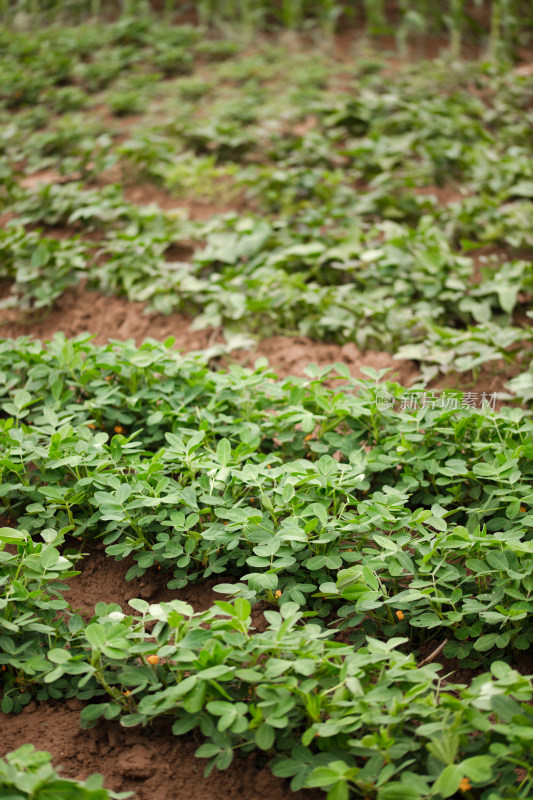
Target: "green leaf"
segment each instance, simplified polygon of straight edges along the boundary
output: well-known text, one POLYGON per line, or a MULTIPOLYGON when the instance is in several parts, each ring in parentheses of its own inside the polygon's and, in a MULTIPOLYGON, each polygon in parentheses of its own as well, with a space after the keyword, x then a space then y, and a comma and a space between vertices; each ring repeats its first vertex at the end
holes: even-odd
POLYGON ((45 683, 52 683, 54 682, 63 676, 65 672, 62 666, 58 666, 52 670, 46 674, 45 673, 44 680, 45 683))
POLYGON ((193 716, 189 717, 184 717, 178 720, 173 724, 172 729, 172 733, 177 736, 187 733, 192 730, 197 726, 198 722, 197 718, 193 716))
POLYGON ((251 611, 251 606, 247 599, 241 598, 236 598, 234 605, 236 614, 238 619, 244 622, 249 618, 251 611))
POLYGON ((149 607, 149 603, 142 599, 136 598, 131 599, 127 602, 132 608, 139 612, 143 614, 147 614, 149 607))
POLYGON ((498 286, 496 290, 498 295, 499 302, 501 307, 505 312, 510 314, 513 310, 516 304, 519 289, 518 285, 508 285, 504 286, 498 286))
POLYGON ((231 446, 229 440, 224 438, 219 441, 217 448, 217 459, 221 466, 225 467, 229 464, 231 457, 231 446))
POLYGON ((107 635, 105 630, 99 623, 90 623, 85 630, 85 636, 92 647, 98 650, 102 650, 106 643, 107 639, 107 635))
POLYGON ((490 756, 474 756, 463 761, 461 765, 465 775, 471 780, 478 783, 486 783, 492 777, 492 769, 494 765, 494 758, 490 756))
POLYGON ((452 796, 458 789, 461 781, 464 775, 461 765, 447 765, 439 775, 432 788, 434 794, 439 794, 441 797, 446 798, 452 796))
POLYGON ((27 405, 31 402, 31 395, 28 391, 24 390, 19 390, 14 394, 13 402, 18 412, 19 412, 27 405))
POLYGON ((221 664, 201 670, 197 673, 199 680, 228 679, 232 676, 234 668, 221 664))
POLYGON ((498 570, 506 572, 509 567, 509 563, 507 558, 506 553, 498 550, 488 550, 485 557, 490 566, 498 570))
POLYGON ((391 782, 382 787, 378 791, 378 800, 420 800, 420 792, 416 789, 399 782, 391 782))
POLYGON ((195 756, 203 758, 208 758, 212 757, 216 755, 221 751, 221 747, 213 743, 209 742, 204 742, 195 752, 195 756))
POLYGON ((39 269, 47 264, 51 257, 51 253, 47 246, 45 242, 40 242, 32 254, 31 261, 31 266, 34 268, 39 269))
POLYGON ((50 661, 54 663, 61 664, 68 662, 71 658, 71 654, 67 650, 60 648, 53 648, 48 652, 47 656, 50 661))
POLYGON ((119 462, 122 455, 122 448, 120 439, 124 437, 116 435, 112 439, 110 445, 110 450, 111 456, 115 462, 119 462))
POLYGON ((349 789, 348 782, 344 780, 340 780, 335 783, 328 792, 327 796, 327 800, 349 800, 349 789))
POLYGON ((320 474, 326 477, 331 476, 337 473, 339 467, 337 461, 329 455, 323 455, 317 462, 317 468, 320 474))
POLYGON ((13 700, 10 695, 4 694, 2 699, 1 706, 1 711, 6 714, 8 714, 12 712, 14 705, 13 700))
POLYGON ((29 538, 29 534, 25 531, 19 531, 15 529, 7 527, 2 527, 0 530, 0 542, 8 544, 21 544, 29 538))
POLYGON ((478 638, 474 643, 474 649, 480 652, 485 652, 495 647, 500 635, 499 633, 489 633, 478 638))
POLYGON ((69 619, 68 624, 68 628, 70 633, 77 633, 83 628, 84 624, 83 618, 78 614, 73 614, 69 619))
POLYGON ((520 197, 533 198, 533 181, 527 180, 520 181, 509 189, 509 196, 515 196, 520 197))
POLYGON ((271 726, 264 722, 256 729, 255 739, 257 746, 261 749, 266 751, 271 749, 275 740, 275 730, 271 726))

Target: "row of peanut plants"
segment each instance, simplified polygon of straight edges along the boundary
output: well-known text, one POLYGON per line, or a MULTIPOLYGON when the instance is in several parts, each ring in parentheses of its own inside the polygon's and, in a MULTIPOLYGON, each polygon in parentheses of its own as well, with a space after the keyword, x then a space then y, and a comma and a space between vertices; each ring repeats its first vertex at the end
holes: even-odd
POLYGON ((279 381, 264 367, 210 371, 206 356, 180 356, 166 343, 92 345, 85 336, 71 341, 59 335, 47 347, 27 339, 3 342, 0 348, 3 394, 1 496, 10 525, 1 530, 2 551, 2 707, 5 713, 20 710, 34 695, 39 699, 79 696, 86 702, 81 721, 89 727, 102 716, 130 725, 148 724, 159 716, 171 718, 176 736, 198 729, 204 740, 197 753, 208 759, 207 769, 227 767, 236 755, 258 748, 265 752, 276 775, 292 777, 292 787, 323 787, 330 797, 441 798, 463 791, 480 798, 527 797, 531 789, 531 683, 511 666, 533 640, 531 617, 533 519, 531 422, 522 410, 470 406, 462 396, 426 398, 414 412, 405 401, 406 390, 377 373, 355 382, 342 365, 322 370, 310 366, 307 378, 279 381), (203 613, 178 600, 157 604, 132 599, 128 609, 99 602, 89 623, 69 603, 64 580, 75 580, 77 559, 100 539, 111 558, 133 557, 128 579, 157 567, 174 590, 213 575, 228 577, 216 590, 227 597, 203 613), (443 683, 437 663, 416 666, 421 645, 431 650, 444 643, 443 655, 460 657, 463 665, 484 671, 466 688, 443 683), (251 602, 266 601, 266 631, 251 630, 251 602), (327 387, 336 374, 342 379, 336 389, 327 387))
MULTIPOLYGON (((284 0, 242 0, 223 3, 213 0, 199 0, 194 7, 198 23, 206 30, 217 29, 248 36, 261 30, 284 29, 291 31, 317 30, 323 36, 330 36, 348 24, 373 36, 394 33, 400 52, 406 53, 408 44, 413 42, 424 45, 427 36, 447 36, 452 54, 456 57, 460 54, 463 40, 485 42, 492 57, 503 49, 511 50, 530 41, 533 28, 533 16, 527 0, 450 0, 434 5, 424 0, 402 0, 396 5, 383 0, 284 0)), ((118 20, 135 16, 163 20, 167 25, 191 11, 190 6, 177 0, 164 0, 163 6, 155 6, 148 0, 118 0, 106 4, 99 0, 69 0, 65 2, 50 0, 3 0, 0 9, 1 21, 7 25, 35 27, 45 24, 69 24, 101 19, 118 20)))
POLYGON ((304 61, 269 43, 250 55, 233 41, 206 38, 193 26, 161 27, 141 17, 121 20, 105 27, 95 25, 27 34, 6 34, 1 42, 0 118, 6 125, 0 144, 0 210, 9 220, 0 233, 0 276, 11 282, 11 293, 1 304, 41 315, 69 288, 87 279, 90 289, 123 295, 165 314, 178 309, 195 316, 195 326, 219 328, 228 341, 244 335, 299 334, 388 351, 419 362, 425 380, 451 372, 490 372, 501 359, 508 364, 509 389, 523 404, 533 397, 530 312, 533 278, 530 216, 533 179, 531 148, 532 77, 496 64, 430 65, 422 71, 416 66, 390 80, 377 60, 361 60, 347 89, 332 88, 338 65, 324 57, 304 61), (212 215, 206 223, 187 221, 181 213, 138 206, 126 200, 128 176, 175 195, 177 204, 190 197, 225 204, 244 192, 248 211, 212 215), (121 174, 121 184, 94 188, 94 181, 111 168, 121 174), (21 184, 42 170, 56 176, 39 190, 21 184), (119 122, 122 114, 138 114, 140 124, 125 137, 119 122), (115 130, 92 112, 103 102, 117 121, 115 130), (156 91, 168 105, 154 117, 148 100, 156 91), (173 245, 184 241, 194 252, 180 260, 173 256, 173 245), (295 87, 279 86, 284 69, 291 73, 295 87), (447 205, 438 201, 439 191, 453 192, 447 205), (285 119, 284 125, 272 126, 273 118, 285 119))

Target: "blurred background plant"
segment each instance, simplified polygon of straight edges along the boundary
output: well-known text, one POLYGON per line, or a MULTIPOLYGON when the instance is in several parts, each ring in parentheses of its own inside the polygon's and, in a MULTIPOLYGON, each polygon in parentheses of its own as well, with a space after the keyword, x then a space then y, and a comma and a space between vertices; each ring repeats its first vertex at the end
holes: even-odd
MULTIPOLYGON (((117 25, 133 18, 138 22, 149 17, 163 25, 176 21, 191 20, 191 13, 203 27, 243 34, 282 28, 292 31, 309 31, 314 28, 330 36, 352 25, 363 26, 369 37, 393 35, 401 54, 406 55, 413 44, 418 52, 424 52, 429 37, 447 38, 452 56, 458 59, 465 44, 483 46, 491 59, 514 53, 531 42, 533 30, 533 6, 530 0, 445 0, 435 3, 425 0, 398 0, 397 4, 386 0, 250 0, 201 0, 193 4, 180 0, 112 0, 104 3, 100 0, 0 0, 0 18, 3 24, 20 28, 31 28, 52 24, 77 24, 95 18, 113 22, 117 25)), ((170 54, 162 51, 162 67, 187 71, 187 60, 180 57, 175 65, 170 54)), ((132 41, 131 30, 124 30, 124 42, 132 41)))

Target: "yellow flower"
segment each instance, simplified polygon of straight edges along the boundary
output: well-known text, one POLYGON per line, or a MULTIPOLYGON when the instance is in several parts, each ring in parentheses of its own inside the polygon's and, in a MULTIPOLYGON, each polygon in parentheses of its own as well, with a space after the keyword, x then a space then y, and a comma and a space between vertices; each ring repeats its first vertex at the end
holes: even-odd
POLYGON ((399 610, 395 612, 398 619, 400 621, 404 619, 404 615, 403 611, 399 610))
POLYGON ((281 590, 277 590, 275 593, 275 596, 279 598, 280 596, 281 598, 282 594, 281 590))
POLYGON ((159 660, 160 660, 158 655, 151 655, 147 657, 147 660, 149 664, 154 665, 158 664, 159 660))
POLYGON ((117 424, 114 428, 114 432, 117 434, 122 434, 124 429, 123 428, 122 426, 118 425, 117 424))
POLYGON ((462 778, 460 782, 459 787, 460 791, 465 792, 471 789, 471 785, 469 780, 467 779, 469 778, 462 778))

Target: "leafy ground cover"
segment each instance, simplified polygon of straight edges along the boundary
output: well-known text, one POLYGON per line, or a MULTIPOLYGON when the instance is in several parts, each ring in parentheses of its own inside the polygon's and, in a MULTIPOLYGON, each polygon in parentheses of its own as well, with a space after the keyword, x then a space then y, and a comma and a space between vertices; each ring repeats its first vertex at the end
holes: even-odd
MULTIPOLYGON (((203 344, 226 341, 191 355, 178 354, 173 337, 93 345, 90 334, 0 340, 0 679, 3 720, 40 708, 77 710, 84 731, 97 730, 116 743, 119 730, 164 732, 165 741, 188 742, 205 762, 205 775, 255 759, 302 796, 394 800, 459 797, 493 800, 530 797, 533 789, 532 730, 533 455, 531 294, 533 283, 531 113, 533 70, 513 60, 528 37, 527 7, 494 1, 484 19, 464 3, 451 3, 444 17, 419 3, 403 3, 395 32, 404 57, 413 30, 450 34, 451 57, 396 67, 363 41, 350 51, 332 33, 346 11, 331 4, 239 4, 228 38, 225 6, 199 3, 200 24, 176 24, 174 3, 166 3, 164 20, 132 5, 119 17, 98 3, 62 6, 62 24, 39 29, 55 6, 4 4, 7 27, 0 32, 0 272, 6 330, 15 318, 31 330, 77 291, 142 303, 148 313, 187 314, 203 344), (340 356, 332 366, 307 365, 303 377, 278 378, 274 364, 228 365, 228 353, 271 335, 310 337, 340 356), (88 613, 76 589, 93 554, 122 566, 126 581, 139 588, 147 576, 167 594, 125 591, 119 603, 99 597, 88 613), (364 366, 356 379, 347 364, 349 350, 378 350, 416 363, 417 377, 408 388, 390 379, 390 371, 364 366), (250 31, 300 28, 305 18, 309 40, 267 36, 251 43, 250 31), (482 59, 457 60, 469 30, 482 59), (476 383, 480 375, 495 377, 504 364, 499 396, 476 383), (208 585, 210 601, 195 605, 190 590, 208 585)), ((0 798, 101 797, 168 797, 136 784, 154 771, 127 758, 118 795, 96 778, 61 777, 47 754, 25 745, 0 760, 0 798)), ((391 32, 391 8, 364 3, 368 35, 391 32)))
MULTIPOLYGON (((532 685, 501 658, 530 647, 533 631, 528 623, 531 587, 531 424, 522 410, 424 408, 416 412, 380 408, 379 373, 367 382, 351 382, 341 364, 336 369, 348 381, 336 390, 323 385, 328 371, 277 384, 264 369, 210 372, 204 360, 176 355, 167 344, 147 343, 139 350, 119 343, 102 348, 58 338, 47 348, 25 339, 2 346, 5 384, 2 493, 7 515, 17 517, 17 526, 0 532, 3 543, 17 545, 17 554, 4 553, 3 712, 17 711, 29 700, 77 696, 89 702, 81 717, 89 725, 102 714, 131 726, 170 714, 175 735, 199 727, 206 739, 197 752, 221 769, 230 764, 236 750, 256 747, 276 755, 275 774, 296 776, 292 786, 325 786, 333 797, 347 797, 348 787, 382 797, 452 796, 463 781, 492 793, 493 770, 515 795, 516 765, 527 766, 531 719, 526 702, 532 685), (234 580, 215 589, 234 598, 197 615, 183 600, 153 605, 141 599, 129 603, 139 615, 101 602, 89 624, 69 607, 63 579, 73 577, 77 558, 95 538, 102 538, 109 556, 135 559, 127 577, 135 577, 155 564, 168 574, 170 589, 219 573, 234 580), (421 643, 444 641, 444 655, 459 656, 464 666, 491 667, 467 688, 438 691, 438 665, 418 668, 413 657, 421 643), (261 600, 280 609, 264 612, 269 628, 254 635, 250 630, 250 602, 261 600), (495 729, 488 720, 501 694, 515 698, 495 729), (449 735, 453 754, 450 764, 437 755, 449 735), (371 732, 380 707, 388 734, 371 732), (419 712, 412 705, 419 693, 423 700, 419 712), (453 733, 436 734, 450 723, 453 733)), ((531 779, 528 771, 516 796, 527 796, 531 779)), ((404 389, 388 382, 385 389, 393 397, 404 389)))
POLYGON ((428 380, 453 370, 477 373, 501 358, 509 362, 516 377, 509 389, 524 401, 532 397, 530 305, 531 299, 531 75, 491 63, 432 64, 422 74, 416 65, 400 72, 392 83, 381 61, 367 57, 339 73, 339 62, 325 53, 312 59, 270 43, 240 50, 239 59, 212 66, 205 58, 231 55, 226 41, 205 41, 195 27, 160 28, 142 19, 124 19, 103 29, 92 26, 43 34, 9 34, 4 43, 5 127, 2 144, 5 227, 1 232, 2 275, 13 282, 4 304, 35 311, 48 308, 69 287, 84 279, 92 289, 121 294, 161 312, 181 311, 195 316, 195 327, 219 327, 227 334, 298 334, 395 352, 420 363, 428 380), (126 201, 123 187, 131 173, 174 194, 176 207, 167 211, 126 201), (179 204, 185 196, 238 203, 240 211, 212 215, 205 221, 187 219, 179 204), (193 76, 163 78, 154 49, 156 43, 187 54, 193 76), (72 96, 85 99, 77 110, 58 108, 59 116, 50 120, 51 95, 72 96), (124 129, 117 114, 118 86, 125 86, 127 113, 138 112, 137 123, 124 129), (95 67, 115 70, 101 86, 90 82, 95 67), (20 175, 45 171, 45 184, 38 190, 20 175), (291 84, 279 90, 284 71, 291 71, 291 84), (22 74, 32 91, 13 87, 22 74), (174 244, 188 245, 177 259, 173 253, 174 244), (16 115, 9 105, 18 96, 16 115))

